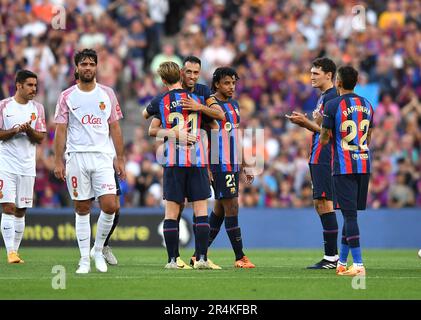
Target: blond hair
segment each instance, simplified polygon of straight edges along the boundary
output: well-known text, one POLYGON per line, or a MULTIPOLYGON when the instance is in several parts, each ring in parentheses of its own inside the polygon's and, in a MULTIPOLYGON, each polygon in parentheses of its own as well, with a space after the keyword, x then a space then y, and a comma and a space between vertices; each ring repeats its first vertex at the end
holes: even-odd
POLYGON ((174 84, 180 81, 180 69, 177 63, 171 61, 167 61, 160 64, 158 69, 157 72, 158 74, 161 78, 163 80, 169 84, 174 84))

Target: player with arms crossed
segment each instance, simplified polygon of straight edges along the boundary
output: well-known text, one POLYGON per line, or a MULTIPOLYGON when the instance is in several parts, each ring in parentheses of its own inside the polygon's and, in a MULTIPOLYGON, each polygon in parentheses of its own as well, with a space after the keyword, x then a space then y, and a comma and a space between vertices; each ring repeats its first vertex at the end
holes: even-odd
POLYGON ((324 145, 328 143, 330 138, 332 139, 334 164, 333 169, 333 181, 335 204, 342 212, 344 219, 340 255, 336 271, 338 275, 347 276, 365 275, 366 271, 363 263, 359 237, 360 239, 357 217, 357 210, 365 210, 366 206, 370 173, 370 152, 369 147, 373 125, 373 109, 368 100, 355 94, 353 90, 358 80, 358 72, 351 66, 339 67, 336 83, 340 96, 328 102, 324 111, 323 124, 319 142, 324 145), (347 269, 347 259, 350 249, 353 259, 353 265, 347 269))
POLYGON ((37 91, 37 75, 29 70, 21 70, 17 72, 15 81, 16 89, 15 95, 0 101, 0 202, 2 206, 1 229, 7 252, 8 263, 21 263, 25 261, 19 257, 18 250, 24 233, 26 209, 33 206, 33 194, 36 172, 36 144, 40 144, 46 135, 45 113, 43 105, 33 100, 37 91))
POLYGON ((114 174, 113 160, 115 146, 116 160, 116 171, 120 178, 125 179, 125 173, 123 151, 123 140, 118 120, 122 118, 122 113, 114 91, 110 88, 96 83, 97 54, 94 50, 86 49, 76 53, 74 60, 79 76, 79 83, 62 92, 59 98, 55 113, 56 131, 54 144, 55 158, 55 177, 66 181, 68 189, 75 206, 75 221, 76 235, 81 256, 79 267, 76 272, 82 274, 90 272, 90 239, 91 235, 90 218, 90 209, 93 198, 98 198, 101 211, 98 221, 94 249, 91 255, 95 262, 96 269, 101 272, 107 272, 107 265, 102 252, 105 241, 112 227, 115 213, 117 209, 116 202, 116 185, 114 174), (66 167, 63 163, 63 155, 66 147, 66 167), (110 135, 114 146, 111 144, 110 135))
POLYGON ((198 101, 198 97, 182 87, 180 81, 180 70, 177 64, 173 62, 163 62, 157 70, 168 91, 154 98, 148 106, 143 111, 143 116, 147 118, 158 115, 162 124, 162 128, 158 128, 157 132, 151 132, 151 136, 159 136, 165 138, 164 147, 164 156, 160 161, 164 168, 163 187, 163 194, 166 201, 164 227, 164 237, 167 249, 168 257, 167 269, 181 269, 176 262, 179 238, 178 223, 177 219, 180 211, 180 207, 184 202, 186 197, 192 203, 197 222, 195 238, 198 246, 197 259, 194 269, 210 269, 207 259, 207 254, 209 235, 209 227, 207 211, 207 200, 211 194, 207 169, 206 150, 205 142, 200 134, 202 112, 185 110, 181 105, 181 101, 191 99, 198 101))
POLYGON ((294 111, 291 116, 286 116, 291 122, 296 124, 313 132, 311 151, 311 155, 309 161, 309 165, 313 189, 313 194, 314 206, 320 218, 323 227, 324 249, 324 256, 322 260, 306 268, 311 269, 335 269, 338 261, 337 248, 338 225, 333 205, 333 195, 331 174, 332 170, 331 166, 332 160, 331 149, 332 147, 330 143, 324 146, 320 144, 319 139, 321 128, 322 116, 325 106, 328 101, 337 97, 337 92, 333 82, 336 70, 336 66, 334 62, 327 58, 319 58, 314 60, 311 70, 311 83, 314 88, 318 88, 321 92, 320 96, 313 114, 314 121, 309 120, 304 114, 294 111))

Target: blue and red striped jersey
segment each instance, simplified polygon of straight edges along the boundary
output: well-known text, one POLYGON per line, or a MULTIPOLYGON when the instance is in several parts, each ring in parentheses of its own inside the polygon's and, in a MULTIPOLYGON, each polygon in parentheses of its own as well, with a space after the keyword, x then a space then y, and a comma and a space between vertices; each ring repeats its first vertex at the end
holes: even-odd
MULTIPOLYGON (((324 146, 319 143, 320 132, 314 132, 312 137, 312 141, 311 152, 309 162, 311 164, 326 164, 331 165, 332 159, 332 153, 331 151, 332 147, 331 142, 324 146)), ((334 98, 338 97, 338 95, 335 87, 332 87, 321 94, 317 102, 316 107, 314 111, 319 112, 323 114, 325 107, 326 103, 334 98)))
POLYGON ((175 166, 182 167, 205 167, 207 164, 207 142, 201 134, 201 129, 202 113, 183 110, 180 100, 189 96, 196 100, 197 102, 202 103, 198 96, 184 89, 174 89, 158 96, 153 99, 147 107, 147 112, 151 115, 157 117, 161 120, 162 127, 168 129, 179 127, 190 130, 188 131, 197 135, 198 141, 194 144, 190 146, 180 144, 174 139, 169 138, 165 139, 163 158, 161 164, 165 167, 171 167, 175 166))
POLYGON ((241 155, 239 154, 240 150, 238 134, 239 135, 240 114, 239 105, 236 100, 230 99, 227 101, 216 100, 225 114, 225 120, 218 120, 219 127, 218 136, 213 131, 211 134, 210 153, 210 163, 212 172, 238 172, 240 168, 241 155))
POLYGON ((332 133, 333 153, 334 164, 333 169, 333 175, 370 173, 370 151, 367 142, 368 129, 373 127, 373 117, 374 111, 368 100, 351 92, 329 101, 325 107, 323 125, 324 128, 331 129, 332 133))

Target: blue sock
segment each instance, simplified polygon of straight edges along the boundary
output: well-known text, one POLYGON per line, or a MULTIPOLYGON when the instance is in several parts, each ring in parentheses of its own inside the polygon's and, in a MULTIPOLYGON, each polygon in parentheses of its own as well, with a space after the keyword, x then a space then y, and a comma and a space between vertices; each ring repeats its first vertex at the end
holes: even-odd
POLYGON ((218 234, 220 230, 220 228, 224 220, 224 215, 220 216, 217 216, 212 210, 212 212, 209 219, 210 228, 209 241, 209 246, 210 246, 218 234))
POLYGON ((229 217, 225 217, 225 225, 226 231, 228 235, 233 249, 235 254, 236 260, 239 260, 244 256, 242 240, 241 235, 241 230, 238 224, 238 216, 231 216, 229 217))
POLYGON ((178 224, 177 220, 165 219, 164 222, 163 230, 168 256, 168 262, 171 262, 171 260, 176 260, 176 248, 178 245, 178 224))
POLYGON ((198 260, 202 258, 207 261, 207 254, 209 239, 209 229, 210 229, 208 221, 208 216, 198 216, 200 217, 196 217, 196 233, 195 235, 197 240, 196 259, 198 260))
POLYGON ((354 264, 363 264, 359 238, 360 239, 358 223, 357 218, 357 210, 342 210, 345 222, 346 230, 346 240, 350 248, 353 259, 354 264))

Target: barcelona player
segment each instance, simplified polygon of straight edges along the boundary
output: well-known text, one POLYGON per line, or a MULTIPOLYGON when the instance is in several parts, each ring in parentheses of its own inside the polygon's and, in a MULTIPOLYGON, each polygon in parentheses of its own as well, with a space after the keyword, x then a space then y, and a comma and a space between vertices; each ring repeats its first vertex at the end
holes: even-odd
POLYGON ((369 146, 371 138, 373 125, 373 108, 366 98, 356 95, 353 91, 358 79, 358 72, 352 66, 345 66, 338 69, 336 83, 340 96, 328 102, 325 107, 320 142, 323 146, 328 143, 331 136, 333 147, 333 158, 334 162, 333 171, 334 203, 341 209, 344 219, 344 225, 339 259, 336 271, 338 275, 347 276, 364 276, 366 272, 362 258, 359 229, 357 218, 357 210, 365 210, 366 206, 370 172, 370 153, 369 146), (347 258, 350 250, 353 258, 353 265, 347 268, 347 258))
POLYGON ((177 219, 180 211, 180 207, 184 202, 186 198, 193 203, 193 208, 197 223, 195 236, 198 249, 194 269, 211 269, 207 260, 207 253, 209 237, 209 225, 207 211, 207 200, 210 196, 209 176, 207 171, 206 148, 205 142, 200 132, 201 127, 202 112, 184 109, 181 101, 193 99, 197 102, 199 98, 187 90, 182 88, 180 81, 180 68, 175 62, 163 62, 158 69, 158 73, 169 91, 154 98, 143 112, 145 118, 158 115, 163 126, 158 135, 165 138, 164 153, 161 163, 164 167, 163 195, 166 202, 164 226, 164 235, 168 256, 168 262, 164 268, 171 269, 178 269, 176 252, 179 238, 178 223, 177 219))
POLYGON ((311 151, 309 162, 310 171, 313 188, 313 194, 314 206, 320 218, 323 229, 324 247, 324 258, 307 269, 335 269, 337 264, 338 257, 337 252, 337 246, 338 226, 335 212, 333 206, 333 199, 331 169, 331 143, 323 146, 319 143, 319 138, 322 119, 321 115, 328 101, 338 96, 333 81, 336 70, 336 64, 330 59, 325 57, 314 60, 311 69, 311 83, 314 88, 318 88, 322 92, 317 102, 317 106, 313 112, 314 121, 312 121, 303 114, 295 111, 290 115, 285 115, 291 122, 309 130, 313 132, 311 151))

